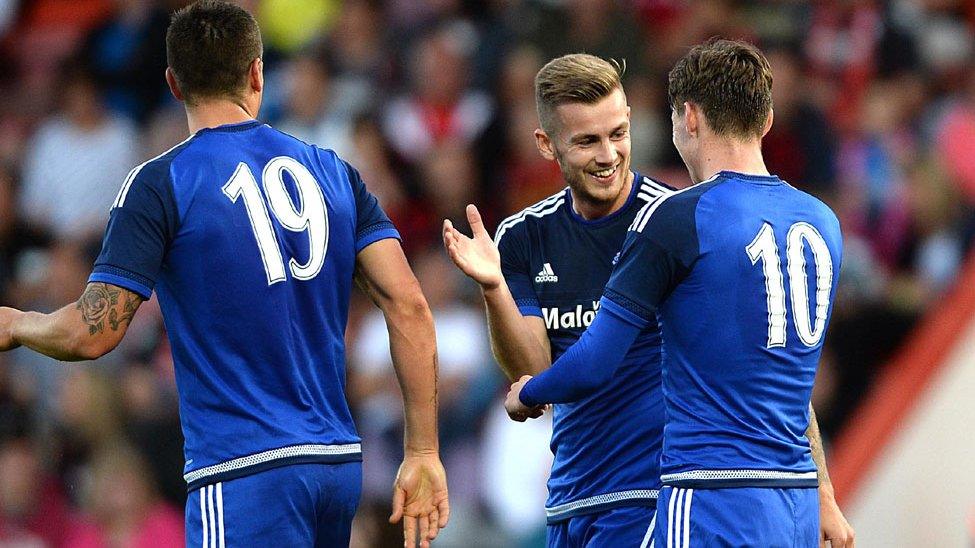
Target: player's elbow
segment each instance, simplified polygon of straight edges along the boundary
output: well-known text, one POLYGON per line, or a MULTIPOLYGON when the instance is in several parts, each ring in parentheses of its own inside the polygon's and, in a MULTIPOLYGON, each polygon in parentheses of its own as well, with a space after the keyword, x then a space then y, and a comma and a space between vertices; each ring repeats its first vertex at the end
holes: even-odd
POLYGON ((384 312, 390 317, 406 321, 433 324, 433 319, 429 306, 418 282, 414 279, 400 287, 398 291, 391 295, 389 300, 383 307, 384 312))

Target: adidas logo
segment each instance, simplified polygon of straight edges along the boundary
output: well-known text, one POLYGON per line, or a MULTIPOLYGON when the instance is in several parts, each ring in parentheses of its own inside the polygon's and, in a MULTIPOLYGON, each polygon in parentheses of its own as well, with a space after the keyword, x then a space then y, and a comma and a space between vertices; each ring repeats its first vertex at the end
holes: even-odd
POLYGON ((535 280, 536 283, 553 282, 558 282, 558 276, 554 272, 550 264, 551 263, 544 263, 542 270, 536 275, 535 280))

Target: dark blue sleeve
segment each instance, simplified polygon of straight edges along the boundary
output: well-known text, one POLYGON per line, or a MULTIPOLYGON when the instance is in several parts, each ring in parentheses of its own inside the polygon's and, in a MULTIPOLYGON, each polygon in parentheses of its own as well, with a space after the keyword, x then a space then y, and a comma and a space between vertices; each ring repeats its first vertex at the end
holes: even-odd
POLYGON ((501 259, 502 274, 520 312, 525 316, 543 316, 537 296, 535 292, 530 273, 530 251, 528 247, 527 234, 523 226, 517 226, 512 229, 505 231, 497 241, 501 259))
POLYGON ((530 407, 550 403, 563 403, 577 401, 591 395, 612 378, 634 342, 649 322, 604 297, 600 301, 599 311, 592 323, 579 339, 547 370, 530 380, 524 387, 520 395, 521 402, 530 407))
POLYGON ((355 198, 357 215, 356 230, 356 253, 373 243, 380 240, 391 238, 402 240, 400 235, 391 221, 378 202, 377 198, 368 191, 358 171, 346 162, 339 160, 341 166, 345 167, 355 198))
POLYGON ((650 204, 638 215, 625 239, 619 260, 604 290, 605 297, 648 321, 653 321, 657 307, 688 274, 699 253, 695 214, 698 197, 690 193, 686 195, 677 194, 650 204))
POLYGON ((177 206, 174 198, 168 162, 152 162, 133 171, 127 179, 119 193, 110 215, 101 250, 88 281, 108 283, 133 291, 145 299, 150 298, 169 245, 175 234, 179 223, 177 206))

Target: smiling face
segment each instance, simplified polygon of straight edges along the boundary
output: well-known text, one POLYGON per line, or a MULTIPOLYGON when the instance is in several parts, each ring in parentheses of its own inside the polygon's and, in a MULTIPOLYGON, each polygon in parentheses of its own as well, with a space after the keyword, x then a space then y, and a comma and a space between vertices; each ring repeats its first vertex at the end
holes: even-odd
POLYGON ((536 131, 539 149, 544 157, 557 161, 564 177, 572 192, 577 212, 587 219, 604 216, 622 207, 628 197, 632 182, 632 175, 629 169, 631 145, 629 127, 629 110, 623 90, 617 87, 607 96, 593 104, 574 102, 556 106, 552 136, 542 130, 536 131))

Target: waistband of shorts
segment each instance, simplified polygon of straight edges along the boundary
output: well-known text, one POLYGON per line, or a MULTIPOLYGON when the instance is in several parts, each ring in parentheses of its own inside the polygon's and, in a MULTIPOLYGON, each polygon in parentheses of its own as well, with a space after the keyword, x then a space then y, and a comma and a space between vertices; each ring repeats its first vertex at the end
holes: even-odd
POLYGON ((656 502, 659 495, 659 489, 636 489, 602 494, 573 501, 545 508, 547 524, 556 523, 580 515, 595 513, 614 508, 630 506, 645 506, 656 507, 656 502))
POLYGON ((770 470, 744 469, 730 469, 724 470, 702 469, 670 474, 662 474, 661 479, 663 485, 672 487, 706 489, 711 488, 750 487, 794 488, 810 488, 819 487, 817 471, 798 472, 770 470))
POLYGON ((361 445, 357 443, 336 445, 308 444, 282 447, 240 457, 184 473, 184 479, 187 483, 187 490, 192 491, 207 484, 234 479, 278 467, 293 464, 334 464, 361 461, 361 445))

